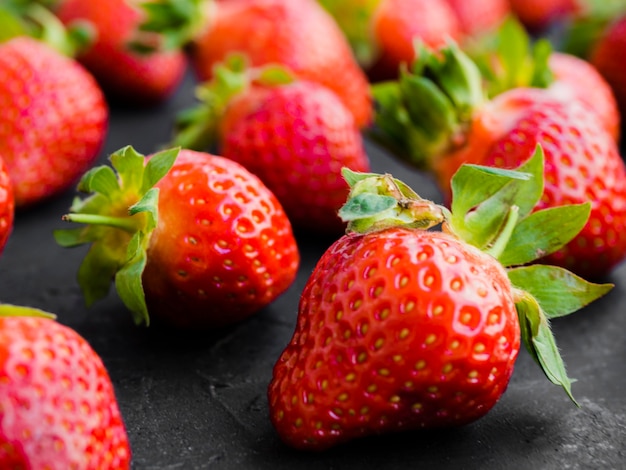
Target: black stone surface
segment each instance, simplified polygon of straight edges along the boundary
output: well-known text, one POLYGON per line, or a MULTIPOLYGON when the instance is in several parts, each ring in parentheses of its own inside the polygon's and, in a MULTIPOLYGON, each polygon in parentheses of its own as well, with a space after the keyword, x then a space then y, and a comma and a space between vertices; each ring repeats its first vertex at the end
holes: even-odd
MULTIPOLYGON (((52 229, 64 227, 59 217, 68 210, 75 192, 70 192, 17 215, 14 231, 0 260, 0 301, 33 306, 57 313, 59 321, 79 331, 102 357, 113 381, 131 442, 134 468, 150 470, 193 469, 391 469, 399 468, 509 470, 514 469, 626 469, 626 264, 615 270, 607 279, 617 285, 609 295, 576 314, 553 322, 553 328, 571 377, 579 379, 572 388, 582 408, 575 407, 561 390, 548 382, 524 350, 520 355, 509 388, 495 408, 483 419, 465 428, 433 432, 412 432, 358 441, 321 454, 301 453, 282 445, 269 422, 266 392, 274 362, 291 337, 296 319, 298 296, 317 260, 331 241, 299 233, 302 263, 297 281, 282 298, 247 321, 223 331, 189 337, 167 329, 135 327, 128 312, 113 292, 104 300, 86 309, 76 279, 76 272, 85 249, 62 249, 53 242, 52 229)), ((189 77, 174 98, 156 109, 135 110, 112 107, 110 132, 101 160, 128 143, 143 153, 152 152, 169 139, 174 113, 193 102, 192 81, 189 77)), ((374 171, 386 171, 401 177, 427 198, 440 199, 432 181, 413 170, 402 166, 370 145, 369 152, 374 171)))

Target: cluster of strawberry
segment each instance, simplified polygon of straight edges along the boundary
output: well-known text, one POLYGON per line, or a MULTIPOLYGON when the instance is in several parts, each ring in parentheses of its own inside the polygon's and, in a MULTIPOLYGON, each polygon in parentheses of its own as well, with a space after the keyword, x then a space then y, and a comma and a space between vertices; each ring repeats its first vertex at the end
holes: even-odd
MULTIPOLYGON (((601 279, 626 258, 626 169, 618 149, 621 113, 626 109, 626 74, 617 57, 626 51, 626 7, 584 0, 525 2, 509 0, 106 0, 8 1, 0 2, 0 250, 10 236, 15 212, 67 191, 76 182, 85 199, 76 199, 64 219, 80 225, 54 234, 60 246, 90 245, 77 277, 88 305, 107 295, 112 282, 138 325, 158 321, 181 329, 216 328, 239 322, 272 303, 294 283, 301 258, 294 232, 314 232, 335 238, 303 288, 294 336, 276 363, 268 392, 270 418, 281 438, 295 448, 321 450, 360 436, 406 429, 463 425, 484 416, 505 392, 522 343, 548 376, 575 401, 548 320, 574 312, 611 290, 612 285, 587 282, 580 276, 601 279), (109 155, 111 165, 95 166, 107 134, 110 103, 114 100, 145 107, 165 101, 176 91, 189 63, 198 80, 198 104, 173 118, 171 148, 144 157, 129 146, 109 155), (400 180, 371 173, 363 137, 382 144, 390 155, 434 176, 447 204, 426 201, 400 180), (558 20, 564 26, 568 45, 586 53, 552 52, 553 42, 538 37, 558 20)), ((128 469, 132 454, 110 379, 99 357, 78 334, 39 310, 0 304, 0 468, 128 469)))

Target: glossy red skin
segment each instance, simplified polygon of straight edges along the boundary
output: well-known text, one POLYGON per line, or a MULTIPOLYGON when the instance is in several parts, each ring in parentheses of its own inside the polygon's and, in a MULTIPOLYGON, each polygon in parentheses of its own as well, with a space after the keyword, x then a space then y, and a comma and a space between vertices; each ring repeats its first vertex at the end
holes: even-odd
POLYGON ((623 116, 626 112, 626 72, 624 68, 626 61, 626 16, 623 16, 610 25, 596 44, 591 53, 589 60, 595 66, 612 88, 623 116))
POLYGON ((465 146, 436 161, 436 173, 441 186, 449 196, 449 178, 463 162, 509 168, 517 167, 532 155, 537 144, 541 144, 545 152, 544 193, 536 209, 579 203, 591 202, 591 213, 588 222, 579 234, 561 250, 542 259, 547 263, 564 267, 588 279, 601 278, 626 257, 626 170, 614 139, 603 127, 596 116, 581 104, 574 101, 568 102, 550 96, 550 92, 538 89, 515 89, 497 96, 477 113, 472 123, 465 146))
POLYGON ((75 61, 59 54, 44 44, 27 37, 18 37, 0 45, 0 155, 4 160, 13 184, 16 208, 32 205, 70 188, 75 182, 96 160, 106 137, 108 126, 108 108, 100 88, 91 75, 75 61))
POLYGON ((314 82, 297 81, 290 85, 266 88, 254 87, 231 103, 224 117, 221 128, 222 137, 221 154, 240 163, 262 180, 277 197, 296 228, 338 234, 345 230, 345 225, 336 214, 345 201, 350 189, 341 175, 341 168, 347 167, 355 171, 370 172, 369 160, 365 152, 361 135, 350 112, 332 91, 314 82))
POLYGON ((396 77, 401 63, 410 64, 415 59, 414 40, 419 37, 428 47, 436 49, 445 45, 448 40, 460 41, 462 34, 461 26, 459 20, 451 6, 444 0, 382 0, 379 5, 372 19, 372 28, 379 51, 379 60, 372 65, 368 73, 372 80, 377 81, 396 77))
POLYGON ((354 57, 346 38, 333 18, 314 0, 254 0, 230 0, 215 5, 210 17, 211 21, 202 35, 196 39, 191 50, 192 63, 200 80, 208 80, 212 75, 212 70, 215 64, 224 60, 228 54, 237 51, 245 53, 253 65, 261 65, 269 63, 280 63, 289 68, 300 78, 320 83, 335 91, 352 113, 358 127, 363 127, 371 123, 373 112, 372 101, 367 78, 354 57))
POLYGON ((565 100, 577 100, 584 104, 591 112, 595 113, 607 131, 613 136, 615 140, 619 140, 621 117, 616 98, 609 84, 595 67, 587 61, 569 54, 553 52, 549 60, 549 66, 554 76, 554 80, 548 88, 553 95, 565 100))
POLYGON ((52 470, 64 470, 75 468, 87 470, 118 470, 130 468, 131 452, 125 428, 108 374, 100 358, 87 342, 74 331, 50 319, 27 317, 0 317, 0 468, 48 468, 52 470))
POLYGON ((129 50, 127 44, 133 37, 142 19, 141 12, 127 0, 94 1, 90 0, 63 0, 55 12, 66 25, 77 20, 86 20, 92 23, 97 31, 96 41, 92 46, 78 56, 81 63, 95 76, 107 95, 126 103, 146 106, 158 104, 171 96, 177 89, 182 79, 187 66, 186 55, 180 50, 161 52, 143 56, 129 50))
POLYGON ((259 179, 237 163, 225 158, 182 149, 173 168, 157 185, 160 191, 158 224, 152 235, 147 254, 148 260, 142 277, 149 314, 181 328, 218 327, 239 322, 271 303, 291 285, 295 278, 299 264, 299 253, 288 218, 276 198, 259 179))
POLYGON ((0 254, 2 253, 7 242, 12 232, 14 220, 15 206, 12 184, 9 177, 6 166, 0 157, 0 254))
POLYGON ((402 430, 463 425, 484 416, 495 404, 507 387, 520 346, 520 330, 509 281, 502 267, 491 257, 445 233, 394 228, 365 235, 346 235, 335 242, 321 258, 303 290, 296 328, 293 337, 275 365, 268 393, 271 420, 281 438, 289 445, 300 449, 321 450, 363 436, 402 430))

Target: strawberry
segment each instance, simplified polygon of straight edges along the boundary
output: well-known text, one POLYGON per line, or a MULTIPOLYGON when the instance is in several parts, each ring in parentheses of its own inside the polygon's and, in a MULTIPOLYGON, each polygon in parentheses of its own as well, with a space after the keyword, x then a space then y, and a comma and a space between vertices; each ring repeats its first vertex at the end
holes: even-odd
POLYGON ((622 64, 626 58, 626 14, 623 14, 606 28, 598 40, 591 48, 589 59, 609 84, 614 93, 618 103, 621 113, 626 115, 626 73, 622 64))
POLYGON ((257 66, 269 63, 280 63, 290 69, 300 78, 322 84, 335 92, 353 114, 356 123, 360 128, 371 123, 372 113, 371 98, 367 78, 356 61, 346 39, 332 17, 314 0, 293 0, 288 2, 281 0, 234 0, 226 2, 213 2, 208 21, 202 33, 195 34, 190 44, 192 64, 200 80, 204 81, 210 79, 215 65, 225 60, 233 52, 245 53, 253 65, 257 66))
POLYGON ((575 311, 610 290, 611 286, 589 283, 561 268, 537 265, 503 268, 527 264, 545 250, 549 252, 573 237, 589 215, 589 203, 532 212, 542 193, 543 156, 540 148, 528 162, 516 172, 464 165, 453 179, 454 197, 451 211, 421 198, 403 183, 388 175, 345 173, 353 191, 341 214, 350 223, 348 233, 335 242, 322 256, 305 285, 301 298, 295 332, 275 365, 268 393, 271 420, 282 440, 295 448, 319 451, 364 436, 413 429, 460 426, 481 418, 495 405, 508 386, 522 341, 553 383, 561 386, 573 400, 571 385, 549 327, 549 319, 575 311))
POLYGON ((80 175, 90 167, 97 158, 104 142, 108 127, 108 110, 102 91, 91 75, 73 59, 65 57, 42 42, 26 36, 19 36, 0 44, 0 140, 0 151, 13 185, 16 208, 31 205, 58 194, 70 187, 80 175))
POLYGON ((202 150, 216 147, 221 155, 236 161, 258 176, 278 198, 296 228, 336 234, 346 228, 336 214, 347 196, 348 188, 340 174, 341 167, 346 166, 356 171, 369 171, 369 162, 363 146, 363 139, 350 112, 332 91, 315 82, 295 78, 284 68, 272 66, 248 68, 244 57, 236 55, 216 67, 214 80, 203 85, 196 94, 203 100, 199 105, 182 113, 173 145, 202 150))
POLYGON ((88 470, 118 470, 130 468, 131 453, 128 438, 109 375, 101 359, 85 339, 75 331, 55 321, 53 316, 35 309, 4 304, 0 306, 0 468, 7 469, 23 468, 61 470, 74 468, 88 470))
POLYGON ((537 144, 543 145, 546 156, 544 195, 538 208, 592 201, 590 221, 573 241, 544 261, 560 265, 586 277, 599 277, 605 275, 626 257, 626 171, 615 141, 586 107, 576 101, 566 102, 551 95, 551 91, 534 88, 514 88, 487 100, 482 89, 483 79, 477 67, 459 48, 453 45, 436 56, 426 50, 420 51, 420 60, 396 82, 383 83, 374 91, 379 103, 378 123, 371 135, 397 155, 433 172, 445 194, 449 194, 450 176, 465 162, 509 168, 516 167, 529 157, 537 144))
POLYGON ((103 2, 96 2, 89 0, 61 0, 56 4, 55 13, 67 26, 80 22, 89 23, 95 32, 95 39, 90 46, 80 52, 77 58, 95 77, 110 98, 134 105, 155 105, 169 98, 178 88, 187 66, 186 54, 180 49, 152 51, 143 53, 131 47, 132 43, 143 34, 138 30, 145 16, 135 1, 123 0, 110 0, 103 2))
POLYGON ((79 184, 79 189, 90 194, 85 200, 76 200, 65 220, 86 224, 78 228, 55 231, 56 242, 67 247, 90 243, 91 247, 79 270, 78 279, 88 305, 106 295, 113 277, 120 297, 132 313, 136 322, 148 324, 152 317, 180 328, 200 328, 219 327, 240 321, 269 304, 287 289, 294 280, 299 262, 299 253, 288 219, 276 198, 259 179, 231 160, 206 153, 174 149, 156 153, 145 162, 143 156, 130 147, 125 147, 109 157, 116 172, 106 165, 89 170, 79 184))
POLYGON ((6 244, 13 229, 15 206, 12 184, 5 164, 0 157, 0 254, 1 254, 6 244))

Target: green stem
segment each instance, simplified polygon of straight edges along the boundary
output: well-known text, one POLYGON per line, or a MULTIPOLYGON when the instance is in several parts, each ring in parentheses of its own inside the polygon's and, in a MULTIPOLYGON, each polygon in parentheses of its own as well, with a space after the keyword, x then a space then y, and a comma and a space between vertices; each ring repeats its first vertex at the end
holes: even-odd
POLYGON ((63 216, 62 219, 65 221, 80 223, 90 225, 99 225, 122 229, 132 234, 136 232, 138 228, 136 222, 129 218, 125 218, 93 214, 71 213, 63 216))
POLYGON ((497 236, 495 240, 489 248, 484 251, 497 259, 498 259, 505 249, 517 224, 519 217, 519 206, 514 205, 509 208, 503 228, 497 236))

